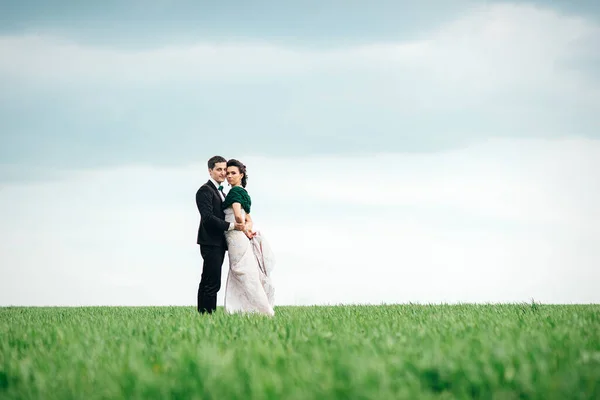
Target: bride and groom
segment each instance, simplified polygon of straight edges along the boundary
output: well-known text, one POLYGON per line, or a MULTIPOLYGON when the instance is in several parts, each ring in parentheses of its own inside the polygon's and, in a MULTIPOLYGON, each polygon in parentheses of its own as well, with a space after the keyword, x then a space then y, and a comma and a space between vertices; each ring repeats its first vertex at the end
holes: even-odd
POLYGON ((274 265, 274 258, 268 243, 261 233, 253 230, 253 222, 251 216, 251 198, 245 188, 248 178, 245 165, 236 159, 227 160, 219 155, 208 159, 209 180, 199 188, 196 194, 196 203, 200 216, 200 222, 197 239, 203 261, 203 266, 197 301, 198 312, 212 314, 216 309, 217 293, 221 286, 222 267, 226 251, 228 252, 229 269, 225 291, 225 310, 229 313, 256 313, 274 316, 274 289, 271 282, 270 275, 274 265), (231 189, 225 194, 223 184, 226 178, 231 189))

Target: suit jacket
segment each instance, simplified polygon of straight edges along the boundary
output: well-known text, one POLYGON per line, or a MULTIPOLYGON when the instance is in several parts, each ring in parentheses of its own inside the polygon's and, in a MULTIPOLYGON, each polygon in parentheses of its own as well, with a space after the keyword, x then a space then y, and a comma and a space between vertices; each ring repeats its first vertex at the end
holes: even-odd
POLYGON ((229 223, 224 220, 225 216, 222 207, 222 199, 217 189, 210 180, 199 188, 196 194, 196 204, 201 217, 197 238, 197 244, 203 245, 224 246, 226 249, 226 241, 224 233, 229 227, 229 223))

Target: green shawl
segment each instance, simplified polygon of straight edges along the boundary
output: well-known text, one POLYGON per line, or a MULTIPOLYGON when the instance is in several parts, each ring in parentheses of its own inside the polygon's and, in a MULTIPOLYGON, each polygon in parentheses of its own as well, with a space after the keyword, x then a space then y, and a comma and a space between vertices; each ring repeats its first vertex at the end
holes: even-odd
POLYGON ((222 205, 223 209, 230 207, 233 203, 240 203, 242 207, 248 215, 250 213, 251 203, 251 199, 247 191, 243 187, 239 186, 234 186, 228 193, 222 205))

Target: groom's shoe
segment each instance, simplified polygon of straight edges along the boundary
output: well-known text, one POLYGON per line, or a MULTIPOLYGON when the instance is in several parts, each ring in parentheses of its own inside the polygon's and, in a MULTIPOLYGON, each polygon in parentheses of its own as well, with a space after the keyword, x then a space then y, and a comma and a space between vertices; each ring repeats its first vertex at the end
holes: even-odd
POLYGON ((206 303, 204 303, 204 305, 198 307, 197 309, 200 314, 210 314, 214 313, 216 306, 215 308, 211 308, 211 307, 206 305, 206 303))
POLYGON ((210 315, 214 313, 216 311, 214 310, 204 308, 202 309, 198 309, 199 314, 202 315, 210 315))
POLYGON ((199 294, 198 299, 198 305, 197 309, 200 314, 213 314, 216 309, 216 296, 208 296, 205 294, 199 294))

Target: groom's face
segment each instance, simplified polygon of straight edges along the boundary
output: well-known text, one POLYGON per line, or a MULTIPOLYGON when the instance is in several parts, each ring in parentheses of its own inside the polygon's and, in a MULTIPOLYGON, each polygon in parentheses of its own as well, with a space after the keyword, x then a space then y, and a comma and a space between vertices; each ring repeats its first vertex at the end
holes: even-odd
POLYGON ((212 179, 213 179, 217 182, 220 183, 224 182, 226 174, 226 162, 221 162, 219 163, 215 163, 214 167, 213 169, 209 169, 209 173, 212 179))

